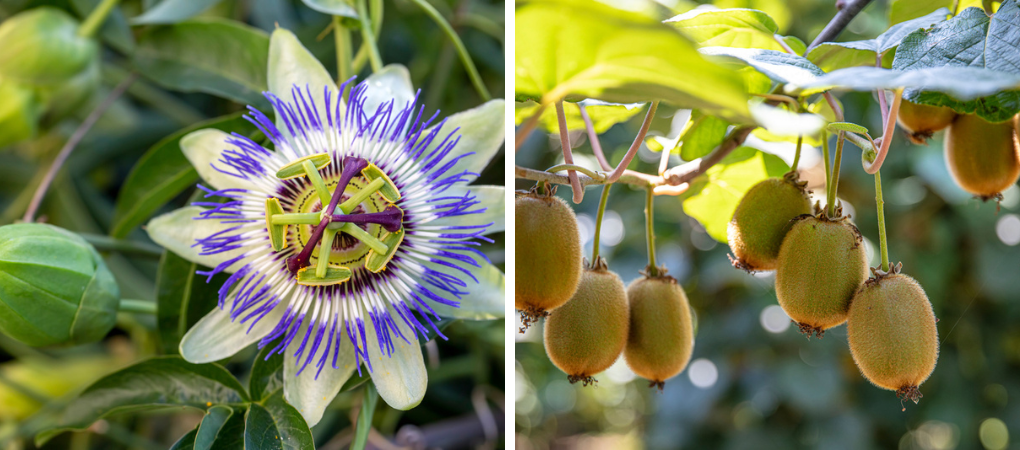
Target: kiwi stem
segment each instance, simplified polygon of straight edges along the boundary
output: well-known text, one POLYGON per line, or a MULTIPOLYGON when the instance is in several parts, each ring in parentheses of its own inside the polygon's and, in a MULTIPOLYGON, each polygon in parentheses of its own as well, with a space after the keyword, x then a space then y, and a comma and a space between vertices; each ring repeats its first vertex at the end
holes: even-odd
POLYGON ((659 103, 659 101, 653 101, 650 106, 647 112, 641 127, 632 144, 622 160, 612 172, 609 176, 607 182, 612 183, 618 180, 622 175, 644 142, 644 139, 650 127, 659 103))
POLYGON ((799 165, 799 161, 800 159, 803 139, 803 135, 799 135, 798 138, 796 147, 795 156, 791 167, 791 171, 796 172, 799 165))
POLYGON ((831 164, 829 147, 828 142, 828 132, 822 129, 821 134, 821 138, 823 153, 823 163, 825 175, 826 197, 828 203, 828 192, 831 186, 831 171, 830 164, 831 164))
MULTIPOLYGON (((557 101, 555 105, 557 115, 559 132, 564 160, 565 164, 573 164, 572 152, 563 105, 563 101, 557 101)), ((583 189, 578 179, 576 171, 568 170, 568 178, 572 187, 573 195, 572 199, 575 204, 579 204, 583 199, 583 189)))
POLYGON ((653 210, 653 201, 654 197, 653 190, 650 186, 647 190, 646 201, 646 207, 645 211, 646 215, 646 239, 648 247, 649 269, 648 267, 649 274, 648 275, 653 277, 658 275, 655 256, 655 242, 653 219, 654 219, 653 210))
POLYGON ((884 204, 880 174, 881 173, 877 172, 875 174, 876 202, 878 221, 882 271, 889 272, 889 263, 884 212, 884 204))
POLYGON ((538 109, 534 112, 532 116, 525 121, 520 127, 515 134, 515 152, 517 151, 537 125, 542 114, 544 112, 548 105, 543 103, 539 105, 538 109))
POLYGON ((844 132, 840 131, 837 135, 837 144, 832 169, 831 184, 828 188, 827 201, 827 214, 829 218, 835 218, 835 210, 836 196, 838 188, 842 151, 844 140, 844 132))
POLYGON ((894 91, 894 99, 887 116, 883 133, 882 143, 874 160, 874 161, 864 167, 867 174, 877 174, 886 157, 891 144, 893 135, 896 125, 896 120, 902 100, 903 88, 900 88, 894 91))
POLYGON ((593 265, 597 264, 599 257, 599 248, 601 227, 609 193, 612 183, 603 185, 602 193, 596 217, 592 256, 591 260, 593 265))
POLYGON ((594 129, 592 121, 586 110, 586 108, 583 104, 578 103, 580 114, 585 125, 587 134, 593 151, 600 165, 604 171, 612 171, 613 167, 609 163, 604 154, 601 145, 598 135, 594 129))

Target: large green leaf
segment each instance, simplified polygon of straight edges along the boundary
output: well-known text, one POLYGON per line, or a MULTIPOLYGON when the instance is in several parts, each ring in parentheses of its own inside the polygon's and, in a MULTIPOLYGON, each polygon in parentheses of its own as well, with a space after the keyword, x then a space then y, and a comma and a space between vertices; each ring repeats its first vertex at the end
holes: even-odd
MULTIPOLYGON (((880 89, 912 88, 927 91, 924 95, 943 93, 963 101, 979 99, 977 102, 959 103, 965 105, 992 105, 989 101, 992 97, 985 97, 1005 90, 1020 89, 1020 75, 973 67, 955 67, 944 67, 904 71, 884 69, 873 67, 855 67, 837 70, 803 84, 790 84, 785 87, 786 92, 791 94, 808 95, 832 89, 858 91, 868 91, 880 89)), ((960 112, 974 112, 972 109, 960 112)), ((1005 93, 1015 95, 1014 91, 1005 93)), ((1012 117, 1013 113, 1009 113, 1007 117, 1012 117)))
MULTIPOLYGON (((767 49, 781 51, 786 49, 776 40, 779 29, 775 21, 765 12, 752 9, 736 8, 732 9, 697 9, 668 19, 663 22, 675 27, 692 39, 700 46, 712 46, 767 49)), ((793 51, 804 52, 803 43, 795 39, 793 51)))
POLYGON ((693 111, 691 118, 693 122, 682 138, 679 150, 680 157, 686 161, 692 161, 708 154, 724 140, 729 124, 725 121, 716 117, 708 116, 699 111, 693 111))
MULTIPOLYGON (((874 66, 878 55, 888 56, 892 54, 888 51, 897 47, 905 37, 914 31, 944 21, 949 12, 948 8, 940 8, 930 14, 894 25, 874 39, 844 42, 826 42, 816 47, 807 55, 808 59, 820 67, 823 71, 828 72, 842 68, 860 66, 874 66)), ((888 64, 892 62, 892 58, 887 60, 888 64)))
POLYGON ((85 429, 94 422, 110 414, 170 407, 186 406, 206 410, 214 404, 238 405, 249 400, 248 396, 241 384, 224 368, 215 364, 191 364, 178 357, 156 357, 133 365, 102 378, 87 388, 60 413, 55 425, 37 435, 36 439, 38 446, 64 431, 85 429))
POLYGON ((595 2, 576 0, 528 2, 516 10, 516 23, 527 25, 516 27, 515 88, 518 99, 534 99, 548 105, 561 99, 576 100, 590 98, 619 103, 630 103, 660 100, 685 108, 700 109, 732 121, 749 122, 745 92, 742 81, 736 73, 709 62, 699 54, 691 42, 675 29, 639 14, 621 11, 595 2))
POLYGON ((189 329, 217 305, 218 299, 218 290, 229 276, 225 273, 217 274, 210 282, 206 283, 206 277, 196 274, 196 270, 209 269, 186 260, 170 251, 164 251, 158 270, 156 282, 157 306, 157 327, 163 352, 167 354, 177 354, 180 340, 189 329))
POLYGON ((130 20, 133 25, 158 24, 166 24, 177 23, 192 17, 216 4, 222 0, 162 0, 160 3, 152 7, 140 15, 130 20))
POLYGON ((235 21, 215 18, 204 18, 153 29, 140 37, 134 56, 134 64, 138 71, 166 88, 186 92, 203 92, 223 97, 240 103, 266 107, 269 103, 260 93, 267 90, 267 62, 269 46, 269 38, 264 32, 235 21))
POLYGON ((803 57, 773 50, 733 48, 723 47, 706 47, 699 50, 703 54, 713 56, 723 57, 727 60, 751 67, 778 83, 783 84, 799 84, 806 83, 824 74, 822 70, 803 57))
MULTIPOLYGON (((564 112, 568 130, 586 129, 578 104, 583 105, 592 122, 592 126, 597 134, 602 134, 614 125, 628 120, 642 110, 643 104, 617 104, 588 99, 577 103, 571 102, 564 102, 564 112)), ((551 106, 545 109, 539 119, 539 127, 550 133, 559 133, 558 120, 555 107, 551 106)), ((531 117, 539 108, 540 104, 530 101, 515 103, 515 123, 519 125, 531 117)))
POLYGON ((249 393, 254 401, 260 401, 268 397, 278 390, 283 388, 282 370, 283 360, 283 355, 277 353, 270 356, 269 352, 273 350, 273 346, 267 346, 260 350, 256 358, 251 371, 249 383, 249 393))
POLYGON ((683 208, 685 213, 699 221, 705 228, 709 235, 721 242, 727 242, 727 227, 740 200, 751 187, 766 178, 782 176, 790 169, 780 158, 749 147, 738 147, 719 163, 713 166, 704 174, 693 181, 683 200, 683 208))
POLYGON ((145 153, 131 171, 120 190, 116 204, 110 234, 115 237, 124 237, 137 226, 143 223, 163 205, 200 180, 197 173, 180 149, 179 142, 182 137, 198 129, 211 128, 222 130, 227 132, 234 131, 245 134, 255 129, 251 124, 242 118, 242 113, 235 113, 198 123, 178 131, 158 142, 145 153))
POLYGON ((207 412, 197 429, 194 441, 194 450, 244 450, 243 436, 244 430, 244 421, 243 414, 230 407, 219 405, 213 405, 207 412))
MULTIPOLYGON (((985 68, 1011 75, 1020 75, 1020 8, 1016 0, 1006 0, 991 18, 981 8, 967 8, 956 17, 927 29, 918 30, 905 37, 897 51, 892 68, 899 70, 911 70, 953 67, 985 68)), ((987 98, 956 95, 946 90, 912 89, 904 94, 907 99, 918 103, 947 106, 961 113, 975 113, 989 121, 998 122, 1007 120, 1020 111, 1020 92, 1001 92, 987 98)), ((967 86, 984 81, 961 77, 948 80, 967 86)))
POLYGON ((314 449, 314 442, 309 427, 299 412, 284 400, 282 390, 278 391, 262 402, 250 404, 246 417, 244 435, 244 449, 249 450, 303 450, 314 449))

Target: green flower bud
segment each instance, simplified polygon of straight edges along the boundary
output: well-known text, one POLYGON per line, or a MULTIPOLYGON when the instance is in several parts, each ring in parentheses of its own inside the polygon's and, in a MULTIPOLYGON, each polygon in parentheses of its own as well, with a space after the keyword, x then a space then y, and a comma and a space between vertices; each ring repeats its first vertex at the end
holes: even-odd
POLYGON ((68 343, 75 344, 94 342, 104 337, 114 325, 119 303, 119 289, 112 274, 94 248, 78 235, 60 228, 44 224, 14 224, 0 227, 0 332, 30 346, 43 346, 68 343))
POLYGON ((0 148, 34 137, 37 131, 37 123, 42 111, 42 106, 37 94, 34 90, 11 79, 0 77, 0 129, 0 148))
POLYGON ((17 14, 0 24, 0 46, 3 50, 0 54, 0 76, 12 78, 24 83, 39 85, 59 83, 67 80, 84 71, 98 56, 98 44, 92 39, 78 35, 79 22, 62 10, 50 7, 39 7, 17 14))

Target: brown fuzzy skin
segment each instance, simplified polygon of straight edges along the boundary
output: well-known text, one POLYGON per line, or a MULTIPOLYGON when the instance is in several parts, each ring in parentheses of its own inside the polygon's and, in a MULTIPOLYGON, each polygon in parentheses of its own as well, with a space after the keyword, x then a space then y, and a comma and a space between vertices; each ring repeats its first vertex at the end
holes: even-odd
POLYGON ((734 266, 749 271, 761 271, 774 270, 783 239, 791 226, 791 220, 798 216, 811 213, 810 201, 806 192, 792 181, 782 178, 769 178, 758 183, 747 192, 738 205, 728 226, 728 243, 735 257, 734 266))
POLYGON ((784 240, 779 256, 775 287, 779 304, 790 317, 800 325, 802 331, 808 334, 813 331, 820 336, 824 330, 842 324, 846 319, 851 299, 867 277, 867 259, 860 232, 847 220, 830 220, 812 216, 803 216, 797 219, 784 240))
POLYGON ((911 277, 899 273, 876 280, 871 278, 859 291, 852 301, 847 324, 849 345, 854 360, 864 376, 876 386, 893 391, 915 391, 933 372, 938 358, 939 348, 936 320, 931 304, 921 286, 911 277))
POLYGON ((653 278, 643 277, 632 282, 627 289, 627 296, 630 307, 630 326, 624 356, 628 365, 634 373, 652 382, 652 386, 661 386, 668 379, 682 372, 687 365, 692 355, 694 343, 694 332, 691 312, 688 300, 684 291, 674 278, 666 276, 653 278))
POLYGON ((609 368, 620 355, 627 341, 629 325, 629 311, 624 284, 617 274, 608 270, 587 270, 583 272, 577 291, 571 300, 554 311, 545 321, 544 340, 547 353, 551 361, 569 376, 570 382, 583 381, 586 385, 594 381, 591 377, 609 368))
POLYGON ((956 113, 951 108, 940 106, 922 105, 902 100, 897 117, 898 125, 907 131, 912 142, 922 145, 936 132, 948 127, 956 117, 956 113))
POLYGON ((562 305, 571 299, 577 289, 582 271, 582 247, 574 211, 559 197, 530 194, 517 197, 515 201, 515 245, 516 261, 515 306, 517 310, 536 313, 541 315, 562 305))
POLYGON ((1020 175, 1020 144, 1017 140, 1016 124, 1017 116, 1006 122, 995 124, 988 122, 976 115, 959 115, 946 132, 944 144, 946 163, 953 178, 960 187, 966 191, 987 200, 994 197, 1015 183, 1020 175))

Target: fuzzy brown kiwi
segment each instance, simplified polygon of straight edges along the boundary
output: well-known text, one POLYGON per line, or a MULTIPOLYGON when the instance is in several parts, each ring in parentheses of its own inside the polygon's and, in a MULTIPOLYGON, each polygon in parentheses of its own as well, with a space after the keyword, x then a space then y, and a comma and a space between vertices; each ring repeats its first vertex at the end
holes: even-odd
POLYGON ((910 139, 916 144, 922 145, 936 132, 948 127, 956 117, 956 113, 952 109, 947 107, 918 104, 902 99, 897 117, 898 124, 907 131, 910 139))
POLYGON ((801 332, 809 336, 813 333, 822 338, 824 330, 841 324, 845 321, 851 299, 867 277, 868 270, 863 238, 857 228, 845 218, 829 219, 823 213, 816 216, 807 215, 798 217, 784 239, 779 255, 775 286, 778 302, 784 310, 799 326, 801 332))
POLYGON ((853 359, 865 377, 876 386, 897 392, 897 396, 917 402, 921 395, 918 388, 933 372, 938 358, 939 348, 936 320, 931 304, 921 286, 911 277, 897 273, 887 274, 879 273, 865 283, 855 296, 851 304, 847 322, 848 340, 853 359))
POLYGON ((682 372, 687 365, 692 355, 694 343, 694 333, 691 310, 687 297, 683 289, 672 276, 661 275, 652 277, 647 276, 634 280, 627 288, 627 294, 630 310, 630 326, 624 356, 628 365, 634 373, 650 381, 650 386, 662 389, 666 380, 682 372))
POLYGON ((748 272, 774 270, 781 245, 784 237, 791 227, 791 220, 798 216, 812 212, 808 192, 803 188, 806 184, 797 180, 795 171, 786 177, 766 179, 753 186, 740 201, 728 226, 728 242, 734 256, 730 257, 733 266, 748 272))
POLYGON ((1001 192, 1016 182, 1020 174, 1020 144, 1017 140, 1017 117, 1002 123, 990 123, 976 115, 966 114, 958 116, 947 131, 944 142, 946 163, 953 178, 961 188, 985 200, 999 197, 1001 192))
POLYGON ((585 268, 573 298, 550 315, 545 321, 544 338, 545 347, 550 360, 567 375, 571 384, 580 381, 586 386, 595 382, 594 375, 607 369, 617 360, 627 341, 629 322, 629 312, 624 284, 618 275, 601 265, 593 269, 585 268))
POLYGON ((555 196, 533 192, 515 198, 516 261, 515 308, 521 313, 523 326, 520 331, 524 332, 532 322, 547 315, 549 311, 566 303, 576 292, 581 275, 583 262, 581 241, 574 212, 563 200, 555 196))

